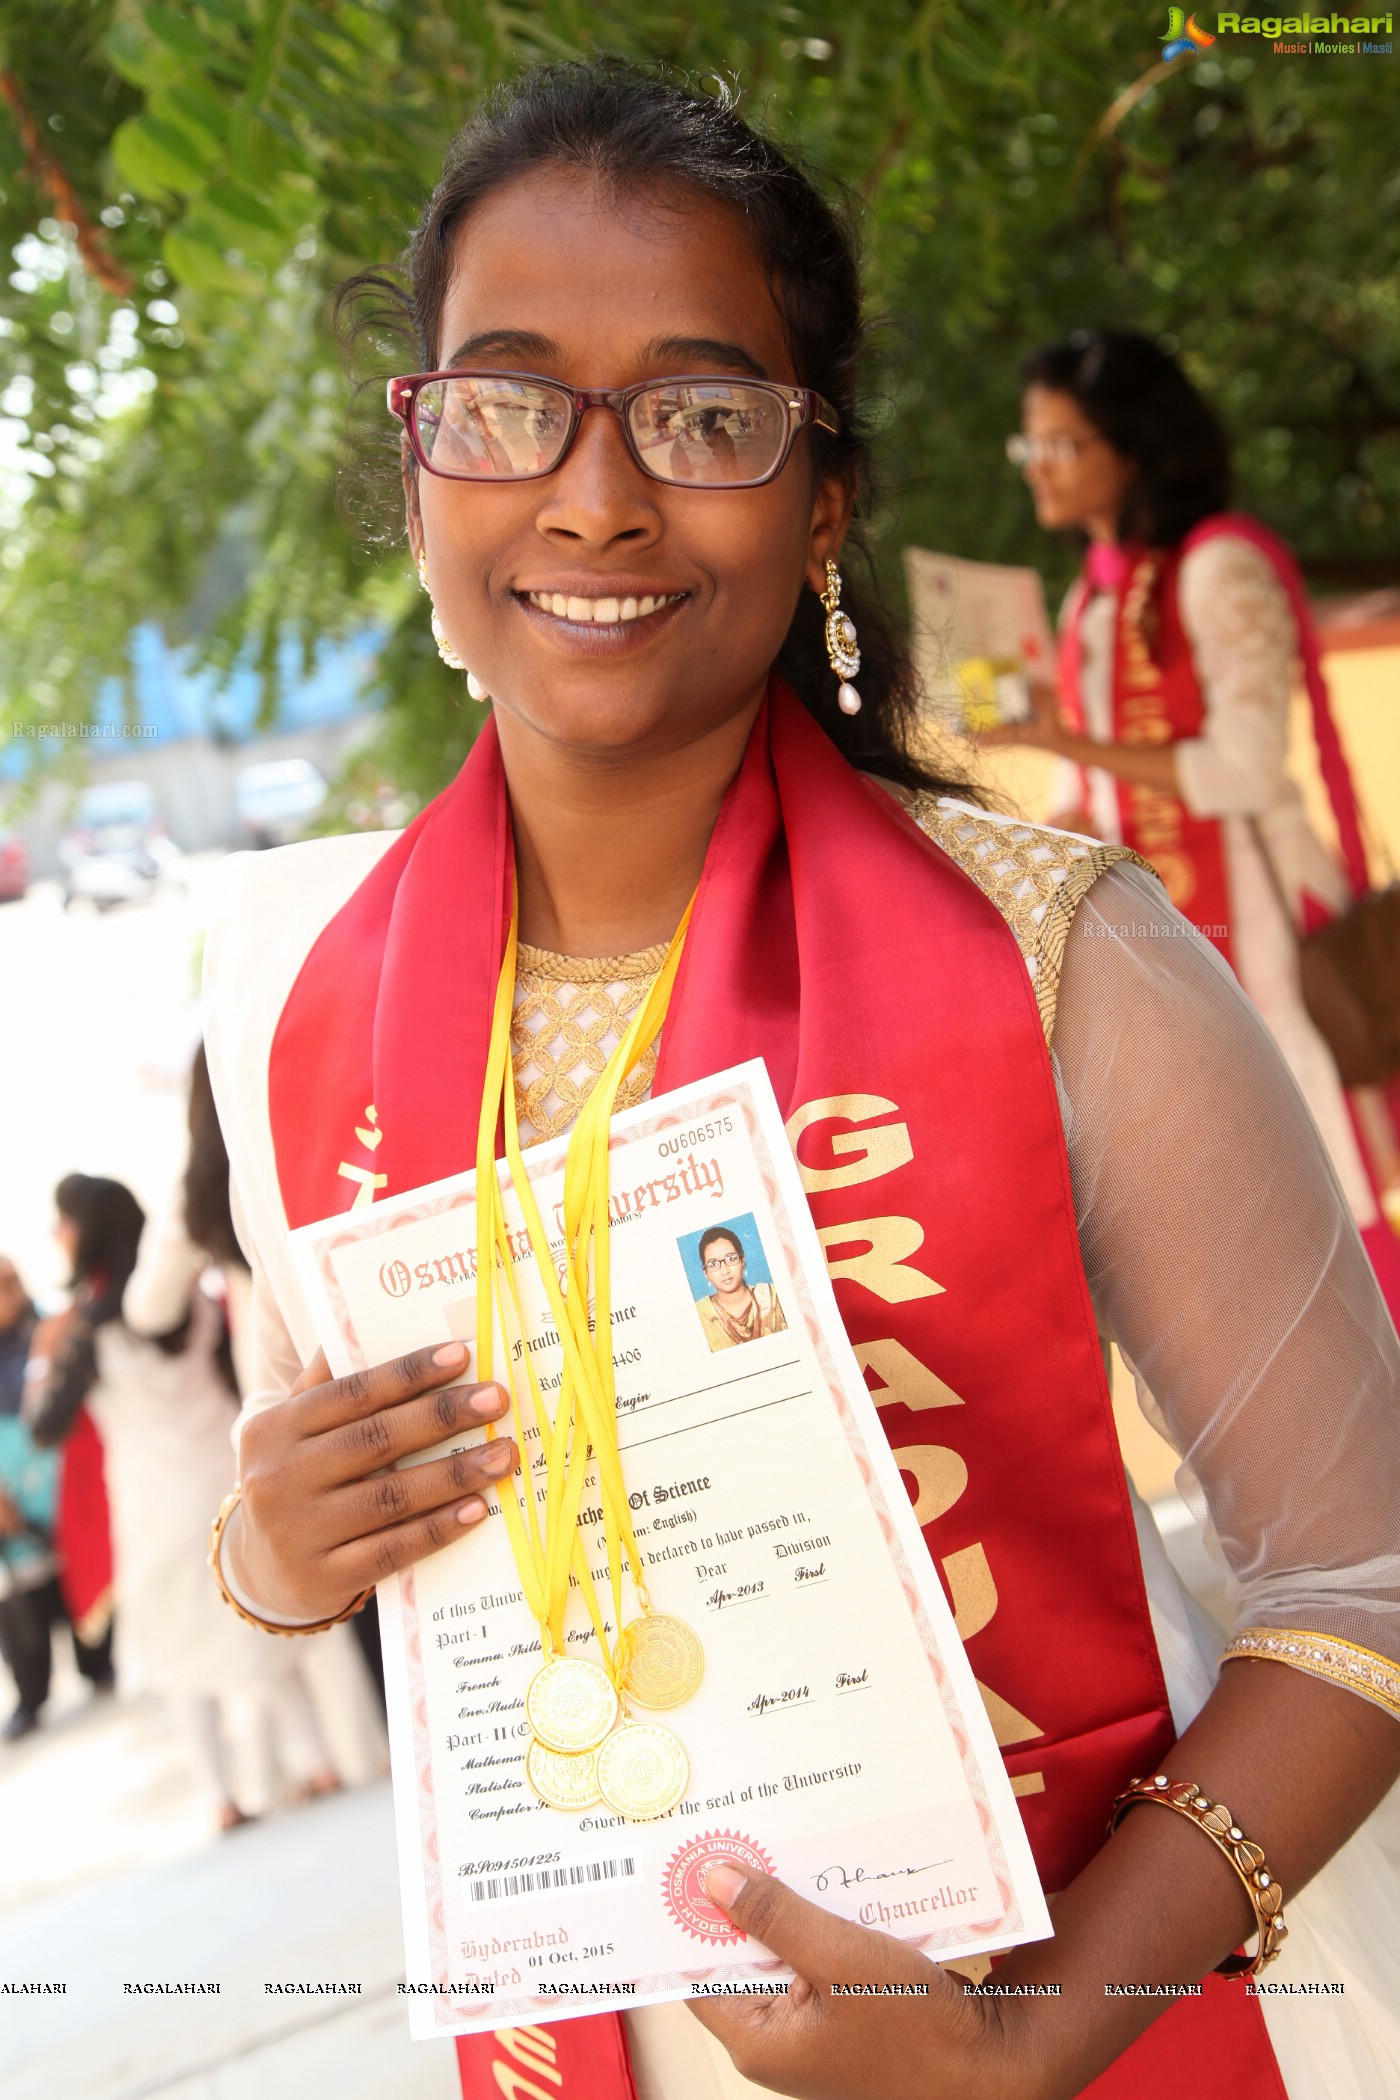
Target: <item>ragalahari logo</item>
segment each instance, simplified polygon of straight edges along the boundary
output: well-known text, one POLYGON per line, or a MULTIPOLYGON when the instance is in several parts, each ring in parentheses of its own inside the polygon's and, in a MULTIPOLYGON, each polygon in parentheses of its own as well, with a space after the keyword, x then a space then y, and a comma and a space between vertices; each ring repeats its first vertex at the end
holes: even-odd
POLYGON ((1169 11, 1169 25, 1164 37, 1164 60, 1169 62, 1182 55, 1195 55, 1215 42, 1215 36, 1201 29, 1193 12, 1188 18, 1180 6, 1170 6, 1169 11))

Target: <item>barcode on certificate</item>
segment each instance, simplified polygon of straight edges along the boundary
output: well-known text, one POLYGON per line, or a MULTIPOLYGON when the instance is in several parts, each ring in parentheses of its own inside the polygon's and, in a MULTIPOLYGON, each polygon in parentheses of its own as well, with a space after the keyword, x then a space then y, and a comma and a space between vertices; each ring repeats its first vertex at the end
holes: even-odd
POLYGON ((519 1897, 558 1893, 608 1883, 625 1881, 636 1877, 637 1869, 634 1858, 627 1857, 510 1873, 471 1880, 467 1885, 470 1900, 475 1903, 495 1903, 519 1897))

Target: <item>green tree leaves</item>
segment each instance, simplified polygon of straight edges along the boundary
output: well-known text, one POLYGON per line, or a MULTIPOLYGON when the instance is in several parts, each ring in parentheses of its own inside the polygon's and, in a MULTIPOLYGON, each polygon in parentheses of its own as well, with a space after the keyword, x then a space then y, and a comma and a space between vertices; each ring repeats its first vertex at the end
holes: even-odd
MULTIPOLYGON (((861 215, 880 362, 872 371, 884 429, 880 562, 898 591, 898 548, 910 540, 1067 572, 1069 553, 1039 535, 1000 442, 1018 415, 1016 363, 1033 343, 1083 323, 1116 322, 1170 335, 1238 438, 1241 495, 1296 542, 1316 573, 1361 580, 1393 574, 1400 506, 1400 206, 1390 61, 1277 59, 1257 41, 1229 37, 1160 78, 1160 17, 1046 0, 875 0, 839 12, 807 0, 273 0, 5 0, 0 66, 33 121, 29 146, 13 103, 0 99, 0 243, 18 264, 0 275, 0 388, 14 463, 0 564, 0 710, 83 715, 108 677, 128 678, 130 628, 153 617, 217 672, 244 658, 266 668, 266 710, 275 711, 279 639, 380 631, 386 763, 425 794, 458 762, 474 718, 427 640, 425 610, 393 531, 396 441, 371 387, 356 410, 326 317, 330 294, 347 273, 398 254, 455 128, 491 84, 534 60, 605 50, 740 80, 749 108, 848 187, 861 215), (378 467, 385 496, 376 510, 365 472, 378 467), (91 221, 86 236, 65 230, 74 207, 91 221), (346 514, 379 520, 376 542, 346 514)), ((384 344, 362 376, 378 378, 406 353, 384 344)))

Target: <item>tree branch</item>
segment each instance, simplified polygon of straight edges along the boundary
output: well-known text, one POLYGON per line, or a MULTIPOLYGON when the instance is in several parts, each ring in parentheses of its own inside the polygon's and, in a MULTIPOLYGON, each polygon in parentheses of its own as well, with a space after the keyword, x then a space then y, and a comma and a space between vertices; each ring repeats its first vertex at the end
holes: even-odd
POLYGON ((135 288, 133 277, 116 261, 95 223, 84 208, 66 171, 44 144, 37 121, 25 102, 18 80, 9 69, 0 70, 0 94, 13 113, 25 153, 27 172, 49 199, 56 217, 72 226, 79 253, 88 272, 107 293, 118 298, 130 298, 135 288))

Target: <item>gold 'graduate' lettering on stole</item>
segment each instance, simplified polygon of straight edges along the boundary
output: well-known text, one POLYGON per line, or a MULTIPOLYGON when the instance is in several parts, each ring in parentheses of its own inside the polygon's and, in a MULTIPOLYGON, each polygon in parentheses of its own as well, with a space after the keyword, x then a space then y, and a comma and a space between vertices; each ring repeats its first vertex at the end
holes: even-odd
MULTIPOLYGON (((805 1189, 818 1193, 875 1180, 914 1160, 912 1141, 905 1121, 871 1124, 874 1116, 898 1116, 897 1105, 881 1096, 855 1093, 814 1099, 796 1108, 785 1126, 805 1189), (834 1122, 857 1126, 834 1132, 825 1140, 832 1162, 813 1163, 798 1156, 799 1140, 817 1125, 834 1122)), ((832 1279, 859 1283, 889 1304, 943 1294, 944 1288, 908 1261, 924 1242, 923 1230, 914 1219, 886 1215, 818 1229, 832 1279), (864 1240, 865 1250, 854 1255, 843 1251, 864 1240)), ((854 1345, 862 1371, 880 1382, 872 1390, 878 1407, 901 1403, 914 1411, 964 1405, 962 1398, 897 1339, 891 1337, 854 1345)), ((892 1448, 894 1460, 916 1482, 915 1519, 922 1528, 944 1515, 960 1500, 969 1480, 966 1462, 949 1446, 919 1444, 892 1448)), ((978 1541, 939 1561, 951 1597, 957 1633, 966 1644, 991 1621, 998 1608, 999 1596, 983 1543, 978 1541)), ((1004 1748, 1042 1736, 1043 1729, 979 1679, 977 1684, 999 1745, 1004 1748)), ((1020 1797, 1045 1791, 1043 1774, 1034 1771, 1013 1779, 1013 1792, 1020 1797)))
MULTIPOLYGON (((557 2044, 546 2028, 530 2026, 495 2030, 491 2039, 522 2067, 547 2080, 556 2090, 563 2087, 563 2077, 557 2066, 557 2044)), ((558 2100, 558 2096, 500 2059, 493 2057, 492 2070, 496 2084, 507 2100, 558 2100)))

